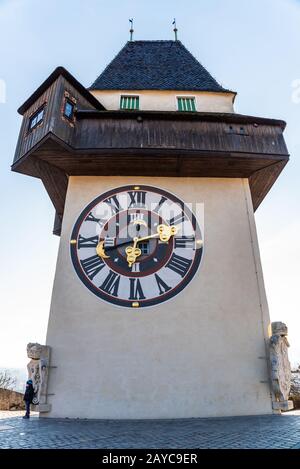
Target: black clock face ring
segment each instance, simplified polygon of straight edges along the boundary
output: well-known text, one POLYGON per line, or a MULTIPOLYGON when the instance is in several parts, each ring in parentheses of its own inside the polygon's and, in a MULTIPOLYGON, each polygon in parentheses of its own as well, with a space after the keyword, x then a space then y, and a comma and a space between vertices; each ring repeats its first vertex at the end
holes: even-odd
POLYGON ((70 241, 71 259, 77 275, 87 288, 101 299, 115 305, 133 308, 139 308, 157 305, 172 298, 185 288, 194 276, 201 262, 203 247, 202 235, 196 218, 188 206, 176 196, 159 188, 144 185, 134 186, 129 185, 111 190, 97 197, 82 211, 73 228, 70 241))

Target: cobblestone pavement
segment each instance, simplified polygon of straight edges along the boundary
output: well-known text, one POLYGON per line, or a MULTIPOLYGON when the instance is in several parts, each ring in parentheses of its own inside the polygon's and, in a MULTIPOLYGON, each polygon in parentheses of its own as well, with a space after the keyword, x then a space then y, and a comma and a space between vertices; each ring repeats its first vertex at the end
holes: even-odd
POLYGON ((189 448, 193 449, 212 448, 300 448, 300 416, 299 412, 284 415, 205 419, 163 420, 148 421, 144 420, 132 421, 92 420, 50 419, 39 418, 36 413, 30 420, 22 420, 22 412, 0 412, 0 448, 100 448, 108 449, 115 448, 189 448))

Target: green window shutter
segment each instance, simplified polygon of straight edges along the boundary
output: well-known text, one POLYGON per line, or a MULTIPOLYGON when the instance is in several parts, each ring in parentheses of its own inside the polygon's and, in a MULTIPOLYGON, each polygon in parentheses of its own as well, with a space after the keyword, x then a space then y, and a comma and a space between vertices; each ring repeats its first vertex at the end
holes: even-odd
POLYGON ((121 96, 120 105, 120 109, 129 110, 138 110, 139 108, 139 97, 137 96, 121 96))
POLYGON ((196 112, 195 98, 187 98, 179 97, 181 98, 177 98, 178 107, 178 111, 185 112, 196 112))

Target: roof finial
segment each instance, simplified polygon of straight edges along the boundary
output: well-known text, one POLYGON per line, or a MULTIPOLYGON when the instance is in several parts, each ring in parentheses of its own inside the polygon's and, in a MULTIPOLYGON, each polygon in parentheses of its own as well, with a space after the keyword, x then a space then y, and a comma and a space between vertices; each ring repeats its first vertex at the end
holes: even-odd
POLYGON ((176 20, 175 17, 172 23, 173 26, 174 24, 174 29, 173 29, 175 36, 175 41, 179 40, 178 39, 177 34, 178 30, 176 26, 176 20))
POLYGON ((133 24, 133 18, 132 18, 130 19, 129 20, 130 24, 131 22, 130 35, 130 41, 133 41, 133 31, 134 33, 133 24))

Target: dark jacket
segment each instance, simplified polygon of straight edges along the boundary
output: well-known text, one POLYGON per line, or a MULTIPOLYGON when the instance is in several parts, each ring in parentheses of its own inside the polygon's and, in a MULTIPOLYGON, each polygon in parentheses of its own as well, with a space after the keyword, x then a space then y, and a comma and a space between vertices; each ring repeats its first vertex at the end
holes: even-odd
POLYGON ((34 389, 32 384, 26 384, 26 389, 25 391, 23 400, 31 403, 34 396, 34 389))

